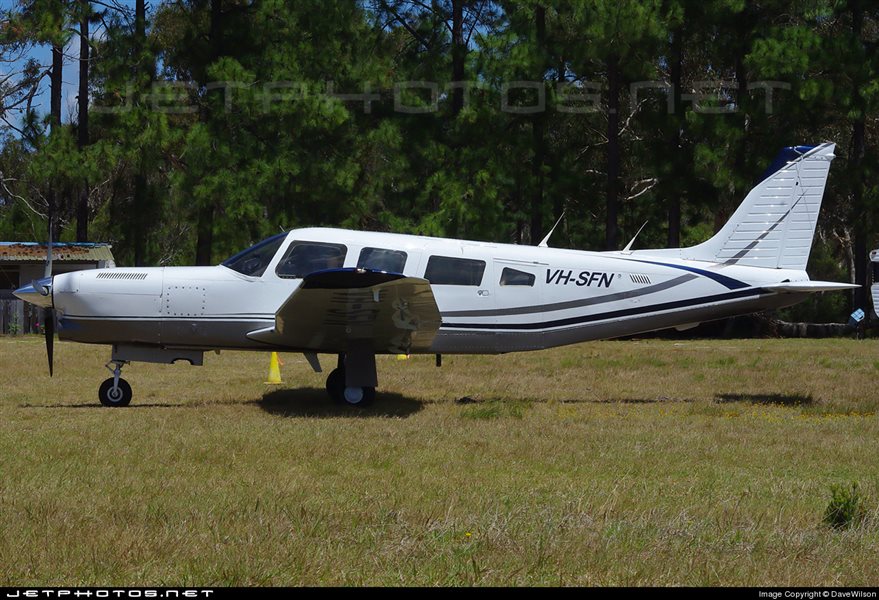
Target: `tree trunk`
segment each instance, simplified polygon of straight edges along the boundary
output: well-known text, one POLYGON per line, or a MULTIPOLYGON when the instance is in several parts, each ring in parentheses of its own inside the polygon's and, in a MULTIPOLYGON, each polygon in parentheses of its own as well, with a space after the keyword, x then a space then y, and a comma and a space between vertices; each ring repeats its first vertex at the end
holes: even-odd
MULTIPOLYGON (((212 265, 212 257, 213 228, 216 208, 214 198, 204 199, 204 204, 200 207, 198 212, 196 254, 196 265, 212 265)), ((222 55, 222 19, 221 0, 211 0, 210 28, 211 50, 212 63, 222 55)), ((209 104, 207 108, 202 114, 204 119, 210 124, 212 117, 212 112, 209 104)))
MULTIPOLYGON (((464 0, 452 0, 452 82, 463 82, 465 77, 465 65, 467 49, 463 31, 463 8, 464 0)), ((453 116, 457 116, 463 108, 464 100, 464 89, 457 87, 453 90, 452 97, 452 112, 453 116)))
POLYGON ((687 186, 685 182, 689 179, 688 173, 691 166, 686 164, 683 155, 683 138, 682 131, 685 125, 685 117, 681 99, 682 93, 683 33, 682 26, 672 31, 670 47, 670 67, 671 91, 674 108, 674 114, 669 116, 672 122, 672 127, 669 133, 669 152, 674 153, 671 157, 672 168, 670 180, 664 187, 667 198, 667 208, 668 230, 667 246, 671 248, 680 248, 681 210, 681 196, 687 193, 687 186))
POLYGON ((145 240, 146 219, 149 212, 145 210, 147 203, 147 179, 143 173, 143 165, 139 163, 137 172, 134 178, 133 203, 136 212, 133 225, 134 233, 133 245, 134 249, 134 262, 135 266, 145 266, 145 252, 146 245, 145 240))
MULTIPOLYGON (((51 50, 52 58, 52 67, 50 77, 50 124, 51 132, 56 132, 60 129, 62 113, 62 101, 63 47, 54 43, 51 50)), ((47 208, 49 239, 57 242, 60 228, 58 215, 60 200, 59 194, 53 185, 48 192, 47 199, 47 208)))
POLYGON ((214 216, 214 207, 212 203, 208 203, 200 208, 198 215, 196 255, 196 265, 212 265, 212 259, 213 226, 214 216))
MULTIPOLYGON (((78 148, 81 152, 88 144, 89 140, 88 105, 89 60, 89 28, 90 6, 88 0, 81 0, 80 43, 78 106, 78 148)), ((76 212, 77 225, 76 232, 76 239, 79 243, 88 241, 89 197, 88 181, 83 181, 76 212)))
POLYGON ((54 43, 51 48, 52 60, 52 66, 50 76, 50 125, 53 133, 61 125, 62 108, 62 96, 63 52, 63 47, 54 43))
POLYGON ((608 84, 607 145, 606 215, 606 241, 605 246, 607 250, 619 250, 618 216, 619 210, 619 184, 621 155, 619 133, 620 91, 621 85, 618 57, 612 56, 606 60, 608 84))
POLYGON ((142 46, 143 40, 145 40, 146 18, 146 5, 145 0, 137 0, 135 8, 135 32, 139 42, 139 51, 143 52, 144 48, 142 46))
POLYGON ((715 227, 716 232, 723 227, 731 214, 744 198, 749 186, 734 178, 740 178, 746 171, 746 161, 747 151, 746 144, 748 136, 748 107, 749 103, 747 70, 745 64, 745 58, 750 48, 750 38, 753 34, 754 20, 747 2, 742 11, 736 18, 736 26, 737 48, 735 60, 736 94, 736 122, 741 131, 741 137, 735 144, 733 152, 733 180, 726 196, 721 203, 721 209, 716 212, 715 227))
MULTIPOLYGON (((545 144, 545 110, 534 114, 532 121, 532 134, 533 150, 532 173, 534 188, 531 200, 530 212, 531 216, 530 228, 531 244, 537 243, 543 237, 543 211, 545 144)), ((537 6, 535 10, 536 39, 538 72, 538 80, 543 82, 546 59, 545 7, 537 6)))
MULTIPOLYGON (((855 80, 853 84, 853 95, 857 116, 852 128, 851 154, 849 162, 852 174, 852 202, 854 229, 854 251, 855 281, 860 287, 854 290, 853 307, 869 311, 868 294, 868 236, 869 232, 868 213, 864 200, 863 162, 865 151, 865 102, 861 93, 863 82, 855 80)), ((858 0, 851 0, 850 7, 852 14, 852 32, 855 42, 862 47, 863 9, 858 0)))
MULTIPOLYGON (((133 232, 134 260, 135 266, 142 266, 146 264, 146 247, 147 227, 151 214, 147 207, 148 199, 147 189, 148 183, 144 161, 140 160, 137 165, 137 169, 133 182, 133 232)), ((146 94, 154 74, 153 65, 147 60, 146 33, 146 9, 145 0, 137 0, 135 7, 135 46, 137 54, 135 67, 137 72, 135 76, 139 94, 146 94)))
MULTIPOLYGON (((553 212, 554 223, 561 217, 564 210, 563 198, 558 189, 553 188, 554 193, 552 194, 553 212)), ((566 62, 564 56, 559 56, 557 70, 557 84, 560 88, 566 81, 566 62)), ((551 172, 554 175, 561 172, 561 160, 559 151, 551 153, 551 163, 552 167, 551 172)))

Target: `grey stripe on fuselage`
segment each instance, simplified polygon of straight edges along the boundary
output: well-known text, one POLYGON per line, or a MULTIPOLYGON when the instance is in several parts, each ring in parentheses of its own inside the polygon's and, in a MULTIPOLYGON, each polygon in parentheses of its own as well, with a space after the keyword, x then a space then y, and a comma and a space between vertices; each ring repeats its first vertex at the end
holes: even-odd
POLYGON ((709 303, 682 310, 649 313, 618 320, 591 322, 553 330, 504 331, 500 330, 458 330, 440 329, 431 347, 431 352, 451 354, 492 354, 538 350, 587 341, 614 338, 672 328, 683 323, 698 323, 775 308, 790 306, 808 297, 806 293, 770 294, 718 303, 709 303))
POLYGON ((508 316, 541 313, 591 306, 648 295, 675 287, 698 277, 693 274, 687 274, 656 284, 642 288, 594 297, 544 305, 517 307, 502 309, 495 309, 443 312, 442 317, 471 317, 494 316, 508 316))

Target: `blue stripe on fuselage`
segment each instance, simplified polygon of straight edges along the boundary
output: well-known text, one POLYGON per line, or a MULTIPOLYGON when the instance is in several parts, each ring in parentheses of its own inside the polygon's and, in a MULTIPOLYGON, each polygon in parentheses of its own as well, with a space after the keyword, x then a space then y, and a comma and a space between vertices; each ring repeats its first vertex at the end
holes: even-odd
POLYGON ((693 273, 709 278, 717 282, 731 290, 743 289, 751 286, 751 285, 727 276, 714 272, 688 266, 667 263, 636 259, 628 259, 635 262, 639 262, 649 264, 668 267, 693 273))

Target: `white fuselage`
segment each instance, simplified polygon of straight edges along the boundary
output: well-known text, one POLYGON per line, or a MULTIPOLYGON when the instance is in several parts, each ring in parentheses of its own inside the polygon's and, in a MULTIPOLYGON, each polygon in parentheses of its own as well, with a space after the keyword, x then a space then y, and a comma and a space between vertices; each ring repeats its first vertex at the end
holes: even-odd
POLYGON ((301 277, 282 277, 275 271, 292 243, 311 242, 344 246, 344 261, 336 267, 356 267, 371 248, 406 253, 402 274, 424 279, 431 257, 463 259, 461 272, 446 272, 443 277, 462 277, 455 284, 430 282, 443 321, 429 352, 443 353, 496 353, 530 350, 674 327, 793 304, 805 297, 797 293, 779 294, 760 288, 764 285, 809 280, 805 271, 725 265, 673 258, 664 252, 592 252, 319 228, 291 230, 259 277, 245 275, 225 266, 103 269, 56 275, 52 291, 61 339, 102 344, 120 343, 170 348, 332 351, 325 348, 272 347, 247 335, 273 325, 278 310, 302 282, 301 277), (483 267, 477 282, 470 266, 483 267))

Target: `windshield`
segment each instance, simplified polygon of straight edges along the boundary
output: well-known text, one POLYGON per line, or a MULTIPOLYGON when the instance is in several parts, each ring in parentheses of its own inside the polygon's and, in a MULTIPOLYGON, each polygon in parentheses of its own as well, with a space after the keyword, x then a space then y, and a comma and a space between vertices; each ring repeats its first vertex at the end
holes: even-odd
POLYGON ((264 240, 224 261, 222 265, 245 275, 256 277, 261 277, 274 256, 286 238, 287 233, 280 233, 264 240))

